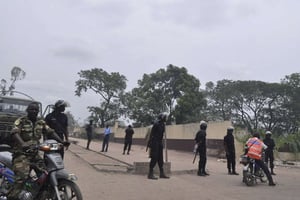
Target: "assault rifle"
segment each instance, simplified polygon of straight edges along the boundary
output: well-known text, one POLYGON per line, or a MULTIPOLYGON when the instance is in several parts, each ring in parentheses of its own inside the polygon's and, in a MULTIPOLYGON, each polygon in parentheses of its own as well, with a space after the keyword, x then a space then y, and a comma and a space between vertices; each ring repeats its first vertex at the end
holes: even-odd
POLYGON ((198 153, 198 144, 195 144, 194 149, 194 154, 193 165, 195 161, 198 153))

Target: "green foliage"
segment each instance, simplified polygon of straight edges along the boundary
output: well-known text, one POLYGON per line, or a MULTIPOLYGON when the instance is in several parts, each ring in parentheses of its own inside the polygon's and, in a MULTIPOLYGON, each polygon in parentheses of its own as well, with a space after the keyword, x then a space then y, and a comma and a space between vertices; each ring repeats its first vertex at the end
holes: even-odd
POLYGON ((81 70, 78 74, 80 78, 76 83, 76 88, 75 95, 81 96, 82 92, 86 92, 90 90, 94 92, 100 96, 100 103, 99 107, 95 107, 91 106, 87 107, 92 114, 92 118, 96 121, 100 121, 100 126, 104 127, 106 122, 110 122, 111 121, 119 118, 121 113, 120 109, 120 100, 123 95, 126 88, 126 81, 127 81, 126 77, 116 72, 109 73, 99 68, 95 68, 90 70, 81 70))
POLYGON ((199 90, 200 84, 199 80, 187 72, 186 68, 182 67, 180 68, 173 65, 169 65, 164 69, 160 69, 156 72, 151 74, 144 74, 142 79, 138 81, 139 87, 135 88, 129 93, 127 93, 126 98, 123 100, 124 104, 127 108, 128 114, 131 118, 144 125, 149 125, 159 113, 165 112, 169 113, 168 122, 184 123, 198 121, 199 119, 201 109, 205 106, 206 102, 203 96, 199 90))
POLYGON ((298 85, 293 83, 298 87, 292 87, 287 84, 272 83, 268 83, 260 81, 239 81, 223 80, 217 82, 217 86, 210 82, 206 85, 208 101, 209 118, 215 120, 231 120, 237 126, 245 128, 250 132, 252 132, 259 129, 270 130, 275 133, 279 134, 296 132, 299 126, 299 121, 300 115, 298 107, 300 100, 296 94, 299 94, 300 92, 294 92, 299 90, 298 85), (298 99, 296 100, 292 101, 292 99, 298 99))
POLYGON ((299 132, 295 134, 282 135, 276 138, 274 138, 276 143, 277 149, 284 149, 295 154, 300 153, 300 132, 299 132))

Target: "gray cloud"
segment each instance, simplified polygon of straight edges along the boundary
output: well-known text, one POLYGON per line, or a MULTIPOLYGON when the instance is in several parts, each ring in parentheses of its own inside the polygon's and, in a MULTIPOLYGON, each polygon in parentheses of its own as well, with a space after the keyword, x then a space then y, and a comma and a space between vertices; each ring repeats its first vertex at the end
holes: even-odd
POLYGON ((64 46, 66 47, 62 47, 53 51, 53 55, 56 57, 58 57, 64 59, 68 59, 80 62, 81 63, 85 63, 90 61, 94 59, 95 57, 94 53, 79 47, 73 46, 64 46))
POLYGON ((98 97, 93 94, 86 94, 79 98, 74 96, 75 82, 78 78, 78 71, 98 67, 110 72, 118 72, 126 76, 128 80, 128 90, 136 86, 137 80, 142 78, 144 73, 151 73, 170 64, 187 67, 188 71, 200 80, 203 87, 207 81, 216 81, 224 78, 248 80, 252 79, 273 82, 277 82, 286 75, 299 71, 300 64, 298 56, 300 49, 300 18, 299 13, 300 1, 296 0, 283 1, 275 0, 191 0, 187 1, 179 0, 126 0, 59 0, 43 1, 29 0, 25 1, 13 0, 1 0, 0 5, 0 54, 1 78, 8 78, 12 66, 18 66, 26 71, 26 77, 16 85, 17 89, 28 93, 47 104, 52 103, 56 98, 69 100, 72 106, 71 110, 77 118, 85 119, 88 115, 86 106, 98 104, 98 97))

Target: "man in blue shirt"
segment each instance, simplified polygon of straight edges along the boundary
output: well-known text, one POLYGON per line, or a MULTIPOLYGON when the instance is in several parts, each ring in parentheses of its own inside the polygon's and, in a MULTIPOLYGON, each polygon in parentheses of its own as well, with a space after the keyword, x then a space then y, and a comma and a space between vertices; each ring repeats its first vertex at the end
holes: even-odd
POLYGON ((104 131, 104 137, 102 145, 102 149, 101 152, 105 152, 103 151, 107 152, 108 148, 109 140, 111 132, 110 127, 109 129, 109 125, 106 125, 106 127, 104 131))

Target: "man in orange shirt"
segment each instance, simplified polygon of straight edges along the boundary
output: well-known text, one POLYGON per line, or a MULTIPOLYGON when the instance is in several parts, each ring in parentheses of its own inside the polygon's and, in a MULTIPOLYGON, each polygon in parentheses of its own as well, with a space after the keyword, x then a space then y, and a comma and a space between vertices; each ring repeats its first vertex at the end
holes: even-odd
POLYGON ((262 169, 266 175, 268 179, 269 183, 269 186, 274 186, 276 185, 273 180, 270 172, 268 168, 262 159, 262 153, 263 149, 267 148, 267 147, 260 139, 259 133, 254 133, 252 138, 249 138, 246 144, 247 148, 246 153, 247 151, 246 155, 255 160, 256 165, 262 169))

